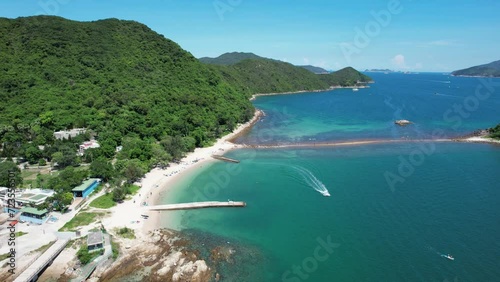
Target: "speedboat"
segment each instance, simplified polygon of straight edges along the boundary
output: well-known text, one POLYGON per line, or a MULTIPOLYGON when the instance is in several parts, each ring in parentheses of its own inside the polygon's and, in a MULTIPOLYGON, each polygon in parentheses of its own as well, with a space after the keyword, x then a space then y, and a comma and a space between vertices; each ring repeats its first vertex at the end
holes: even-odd
POLYGON ((321 192, 322 195, 326 197, 330 197, 331 196, 328 191, 323 191, 325 192, 321 192))
POLYGON ((444 254, 442 255, 441 256, 450 260, 454 260, 454 258, 450 255, 449 254, 445 255, 444 254))

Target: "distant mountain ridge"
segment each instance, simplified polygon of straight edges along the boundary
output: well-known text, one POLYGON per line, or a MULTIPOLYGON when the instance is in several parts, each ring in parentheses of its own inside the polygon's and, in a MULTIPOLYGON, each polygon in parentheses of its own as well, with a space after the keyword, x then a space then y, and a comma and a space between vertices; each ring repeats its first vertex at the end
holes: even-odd
POLYGON ((233 65, 247 59, 268 59, 257 55, 253 53, 241 52, 228 52, 230 53, 225 53, 215 58, 207 57, 205 57, 199 58, 199 61, 206 64, 223 65, 233 65))
POLYGON ((267 59, 247 59, 233 65, 208 65, 222 73, 223 77, 233 85, 242 86, 241 91, 253 93, 274 93, 304 91, 324 90, 334 87, 343 87, 354 86, 372 81, 371 78, 359 72, 351 67, 348 67, 333 73, 321 74, 316 74, 301 67, 295 66, 289 63, 267 59))
POLYGON ((316 74, 325 74, 329 73, 328 71, 320 67, 309 65, 300 65, 297 67, 301 67, 310 71, 316 74))
MULTIPOLYGON (((262 57, 250 52, 228 52, 214 58, 210 57, 205 57, 199 58, 199 61, 205 64, 220 65, 234 65, 248 59, 264 59, 268 60, 279 61, 273 59, 262 57)), ((310 65, 302 65, 298 66, 308 70, 316 74, 325 74, 329 72, 322 68, 310 65)))
POLYGON ((500 60, 489 63, 476 66, 452 72, 452 75, 457 76, 471 76, 492 77, 500 77, 500 60))

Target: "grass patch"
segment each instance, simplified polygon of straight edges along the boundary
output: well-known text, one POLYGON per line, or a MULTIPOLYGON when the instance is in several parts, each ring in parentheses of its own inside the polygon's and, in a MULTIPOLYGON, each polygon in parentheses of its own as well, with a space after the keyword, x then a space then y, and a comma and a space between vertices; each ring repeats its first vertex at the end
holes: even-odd
POLYGON ((137 194, 140 188, 139 186, 135 185, 131 185, 129 188, 129 194, 132 195, 132 196, 137 194))
POLYGON ((116 233, 121 237, 123 238, 130 239, 134 239, 136 238, 134 230, 126 227, 125 227, 118 229, 116 233))
POLYGON ((85 226, 89 224, 94 222, 104 214, 102 213, 101 213, 80 212, 68 222, 61 228, 59 229, 60 233, 62 231, 76 231, 76 228, 81 226, 85 226))
POLYGON ((10 253, 4 253, 6 254, 1 254, 0 257, 0 261, 2 261, 10 257, 10 253))
POLYGON ((119 255, 119 243, 114 241, 112 237, 111 239, 112 252, 112 256, 115 261, 119 255))
POLYGON ((41 252, 42 253, 44 252, 53 245, 56 241, 52 241, 47 244, 42 246, 37 249, 30 252, 31 253, 41 252))
POLYGON ((98 208, 106 209, 116 206, 116 202, 113 200, 113 196, 112 193, 108 193, 106 194, 101 196, 92 201, 90 204, 91 207, 98 208))
POLYGON ((88 250, 87 244, 82 244, 80 248, 77 253, 77 256, 80 261, 83 265, 85 265, 92 261, 95 258, 103 254, 104 254, 104 250, 102 249, 90 252, 88 250))
POLYGON ((15 233, 16 238, 19 237, 23 236, 24 235, 28 234, 28 233, 20 231, 19 231, 15 233))
POLYGON ((36 179, 37 174, 41 171, 37 169, 24 169, 22 170, 21 171, 21 175, 23 178, 24 179, 32 179, 30 180, 36 179))

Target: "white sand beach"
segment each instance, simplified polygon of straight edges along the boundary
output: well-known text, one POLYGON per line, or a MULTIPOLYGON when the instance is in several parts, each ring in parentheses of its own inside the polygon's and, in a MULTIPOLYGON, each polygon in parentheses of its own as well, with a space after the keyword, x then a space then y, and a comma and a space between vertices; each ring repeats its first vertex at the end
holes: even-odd
POLYGON ((466 138, 461 141, 466 142, 470 142, 481 143, 485 143, 500 144, 500 140, 486 137, 482 136, 475 136, 477 137, 472 137, 466 138))
POLYGON ((145 202, 148 206, 157 204, 159 195, 167 192, 170 187, 189 172, 201 167, 214 160, 211 156, 215 154, 222 154, 232 149, 241 147, 243 146, 234 144, 229 141, 245 130, 253 125, 260 117, 263 113, 257 110, 251 120, 244 124, 239 125, 233 132, 217 140, 213 146, 202 148, 198 148, 193 152, 189 153, 177 164, 172 163, 168 168, 164 169, 156 168, 147 173, 138 184, 141 188, 134 197, 110 209, 111 215, 103 219, 102 222, 107 229, 127 227, 135 230, 138 236, 145 235, 150 231, 159 228, 159 212, 148 212, 144 205, 145 202), (149 215, 149 219, 144 219, 141 215, 149 215))

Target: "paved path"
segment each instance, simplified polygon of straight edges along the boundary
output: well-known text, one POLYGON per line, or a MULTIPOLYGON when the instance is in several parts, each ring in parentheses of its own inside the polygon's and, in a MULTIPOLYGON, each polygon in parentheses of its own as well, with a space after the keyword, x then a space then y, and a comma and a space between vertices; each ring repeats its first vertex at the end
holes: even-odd
POLYGON ((59 239, 48 249, 26 269, 13 281, 16 282, 23 282, 34 281, 38 276, 43 269, 54 260, 65 247, 69 240, 67 239, 59 239))
POLYGON ((146 206, 145 208, 152 211, 173 210, 197 209, 201 208, 222 207, 245 207, 247 203, 243 202, 239 202, 231 201, 223 202, 211 201, 209 202, 198 202, 190 203, 174 204, 162 205, 150 206, 146 206))

